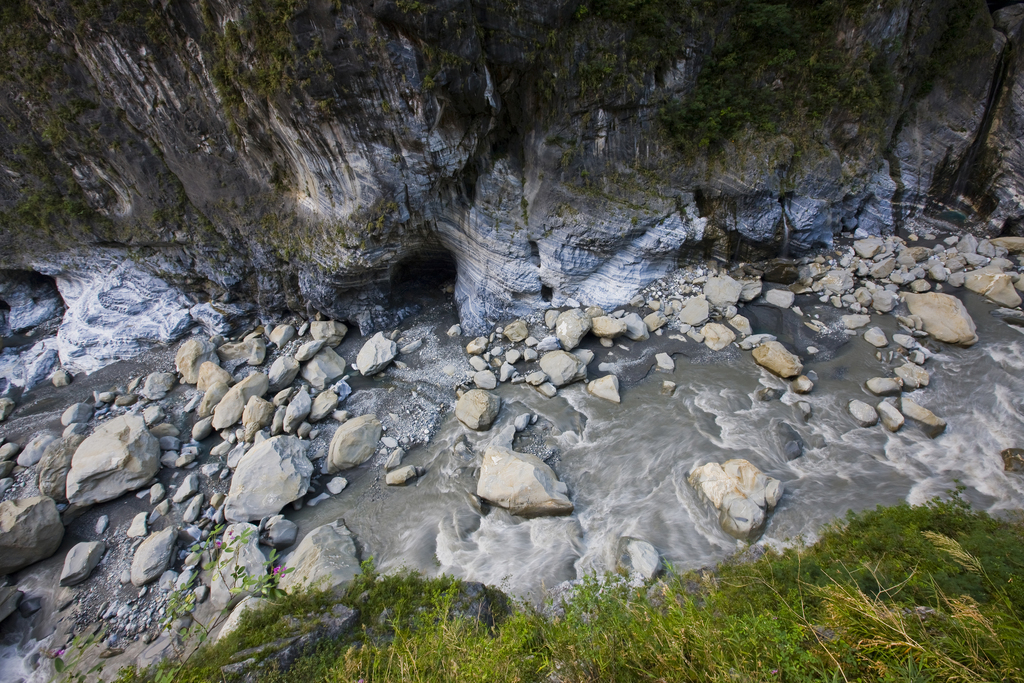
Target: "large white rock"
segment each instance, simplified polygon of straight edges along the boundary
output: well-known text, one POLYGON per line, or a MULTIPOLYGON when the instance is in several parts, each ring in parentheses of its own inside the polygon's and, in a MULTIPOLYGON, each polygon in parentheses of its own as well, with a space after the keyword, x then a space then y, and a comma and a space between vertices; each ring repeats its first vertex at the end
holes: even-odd
POLYGON ((248 523, 235 523, 227 526, 221 539, 222 546, 213 571, 210 586, 210 599, 217 608, 224 608, 234 600, 240 600, 253 592, 243 590, 246 577, 257 578, 265 572, 265 558, 259 547, 259 532, 257 527, 248 523))
POLYGON ((59 547, 65 531, 54 501, 47 497, 34 497, 25 499, 9 500, 0 503, 0 575, 10 574, 34 563, 52 556, 59 547))
POLYGON ((325 347, 303 366, 302 375, 311 385, 321 390, 345 374, 345 360, 329 347, 325 347))
POLYGON ((779 341, 768 341, 752 350, 752 354, 757 363, 783 378, 795 377, 801 373, 803 366, 798 357, 788 351, 779 341))
POLYGON ((176 354, 175 361, 177 371, 182 375, 182 382, 189 384, 197 384, 201 367, 206 362, 214 363, 219 365, 219 359, 215 347, 210 341, 197 338, 192 338, 183 343, 179 348, 176 354))
POLYGON ((592 328, 592 320, 583 310, 575 308, 563 312, 558 315, 555 324, 555 333, 564 350, 569 351, 577 347, 583 338, 592 328))
POLYGON ((376 449, 382 433, 382 425, 375 415, 369 414, 351 419, 338 427, 333 436, 328 450, 327 472, 332 474, 358 466, 371 457, 376 449))
POLYGON ((173 558, 177 533, 175 527, 171 526, 161 531, 152 534, 144 540, 136 550, 132 562, 130 574, 132 584, 139 587, 151 582, 159 577, 169 566, 173 558))
POLYGON ((212 425, 215 430, 222 430, 232 426, 240 420, 245 407, 251 397, 263 397, 269 387, 269 380, 266 374, 260 373, 253 373, 229 389, 213 411, 213 420, 212 425))
POLYGON ((738 303, 744 285, 727 275, 723 275, 716 277, 709 277, 704 287, 704 293, 705 297, 710 304, 719 308, 724 308, 728 306, 734 306, 738 303))
POLYGON ((484 453, 477 490, 477 495, 492 504, 507 509, 513 514, 525 517, 570 514, 574 508, 567 495, 568 490, 565 484, 559 481, 554 471, 540 459, 531 454, 515 452, 511 448, 511 434, 502 434, 490 443, 484 453))
POLYGON ((75 452, 67 479, 67 497, 70 503, 83 506, 111 500, 147 484, 160 468, 160 454, 159 441, 148 430, 141 415, 127 414, 112 419, 98 427, 94 433, 85 439, 75 452))
POLYGON ((931 411, 925 408, 909 398, 903 397, 900 402, 900 412, 907 418, 919 424, 923 430, 929 437, 934 438, 941 434, 946 429, 946 421, 938 417, 931 411))
POLYGON ((906 293, 905 298, 911 314, 920 317, 924 324, 924 331, 939 341, 966 346, 972 345, 978 341, 975 323, 960 300, 953 296, 934 292, 920 294, 906 293))
POLYGON ((596 317, 592 319, 592 333, 599 338, 603 338, 614 339, 626 333, 627 329, 626 323, 621 319, 614 318, 605 315, 596 317))
POLYGON ((617 562, 618 568, 632 575, 638 576, 645 580, 651 580, 662 570, 662 564, 660 556, 656 548, 651 544, 640 539, 625 536, 620 538, 617 547, 617 562))
POLYGON ((382 332, 378 332, 365 343, 359 352, 356 361, 357 368, 364 377, 374 375, 385 369, 393 360, 397 353, 397 346, 395 342, 384 337, 382 332))
POLYGON ((983 270, 967 273, 964 285, 968 290, 975 292, 1004 307, 1013 308, 1021 305, 1022 301, 1009 275, 999 272, 990 272, 983 270))
POLYGON ((576 356, 565 351, 558 350, 545 353, 540 359, 540 368, 548 377, 553 385, 557 387, 562 386, 571 382, 586 378, 586 365, 576 356))
POLYGON ((619 386, 619 382, 617 376, 613 375, 608 375, 590 382, 587 386, 588 392, 595 396, 609 401, 615 403, 620 403, 619 386))
POLYGON ((302 497, 308 489, 313 467, 306 455, 308 444, 297 437, 287 436, 275 436, 258 444, 241 457, 231 481, 231 485, 224 507, 225 518, 231 522, 246 522, 277 514, 283 506, 302 497))
POLYGON ((295 570, 284 575, 279 584, 280 589, 290 592, 302 586, 314 586, 321 589, 343 592, 360 572, 360 565, 353 537, 341 520, 315 528, 306 535, 295 550, 287 555, 283 560, 284 565, 295 570))
POLYGON ((637 341, 644 341, 649 339, 649 332, 646 324, 642 318, 635 312, 631 312, 620 318, 626 326, 626 330, 625 334, 630 340, 637 341))
POLYGON ((724 531, 741 540, 752 540, 762 533, 766 524, 767 516, 775 507, 783 494, 783 487, 780 481, 764 474, 747 460, 733 459, 721 464, 712 462, 696 468, 689 476, 688 482, 720 512, 719 521, 724 531))
POLYGON ((860 427, 871 427, 878 423, 878 414, 875 408, 869 404, 859 400, 851 400, 848 406, 849 411, 860 427))
POLYGON ((456 404, 456 418, 468 428, 478 431, 486 431, 492 424, 499 413, 501 402, 499 397, 486 391, 475 389, 465 393, 456 404))

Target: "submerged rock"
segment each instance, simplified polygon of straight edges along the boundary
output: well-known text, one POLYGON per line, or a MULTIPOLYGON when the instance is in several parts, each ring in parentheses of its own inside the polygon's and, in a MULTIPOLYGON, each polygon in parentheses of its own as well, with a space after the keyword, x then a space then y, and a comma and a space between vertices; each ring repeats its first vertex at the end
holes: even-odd
POLYGON ((719 521, 724 531, 741 540, 754 540, 762 533, 766 525, 768 515, 775 507, 781 498, 784 489, 780 481, 764 474, 748 461, 743 459, 733 459, 721 464, 711 462, 695 468, 688 478, 690 485, 694 488, 720 512, 719 521))

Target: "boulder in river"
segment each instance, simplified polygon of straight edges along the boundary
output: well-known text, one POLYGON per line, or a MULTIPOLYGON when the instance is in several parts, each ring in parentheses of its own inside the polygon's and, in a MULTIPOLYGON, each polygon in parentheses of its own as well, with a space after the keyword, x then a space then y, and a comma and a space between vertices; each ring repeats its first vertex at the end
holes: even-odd
POLYGON ((967 274, 963 285, 969 290, 979 294, 1004 307, 1014 308, 1022 304, 1022 300, 1009 275, 1001 272, 992 272, 985 270, 979 270, 967 274))
POLYGON ((586 365, 576 356, 565 351, 558 350, 545 353, 540 360, 540 368, 546 374, 553 385, 557 387, 582 379, 586 379, 586 365))
POLYGON ((206 339, 192 338, 183 343, 179 348, 175 357, 176 370, 182 375, 182 382, 189 384, 198 384, 201 367, 204 363, 209 362, 220 365, 215 345, 206 339))
POLYGON ((617 546, 617 567, 631 575, 636 575, 645 580, 650 580, 656 577, 662 570, 661 558, 656 548, 645 540, 624 536, 619 539, 617 546))
POLYGON ((565 351, 570 351, 577 347, 583 338, 592 328, 592 320, 582 309, 574 308, 559 314, 555 322, 555 334, 565 351))
POLYGON ((978 341, 975 323, 960 300, 953 296, 934 292, 920 294, 908 293, 904 295, 911 314, 920 317, 923 323, 924 331, 937 340, 969 347, 978 341))
POLYGON ((485 431, 490 428, 500 409, 501 401, 499 397, 486 391, 475 389, 465 393, 458 401, 456 405, 456 418, 468 428, 478 431, 485 431))
POLYGON ((358 466, 371 457, 376 449, 382 433, 382 424, 373 414, 366 414, 352 419, 339 426, 333 436, 329 447, 327 465, 327 473, 332 474, 358 466))
POLYGON ((75 545, 66 556, 59 582, 60 586, 73 586, 84 582, 96 567, 106 549, 105 543, 100 541, 82 542, 75 545))
POLYGON ((149 482, 160 468, 160 452, 158 439, 149 432, 142 417, 134 414, 127 414, 112 419, 99 427, 79 445, 73 456, 70 470, 67 475, 66 493, 70 503, 82 506, 112 500, 149 482))
POLYGON ((941 434, 946 429, 946 422, 927 409, 908 397, 903 397, 900 402, 899 409, 903 416, 917 423, 929 437, 934 438, 941 434))
POLYGON ((768 341, 753 349, 752 353, 755 360, 758 364, 783 378, 795 377, 801 373, 803 366, 798 357, 791 353, 778 341, 768 341))
POLYGON ((306 455, 308 444, 297 437, 287 436, 276 436, 261 442, 243 455, 236 468, 224 507, 225 519, 231 522, 246 522, 277 514, 287 504, 302 497, 308 489, 313 467, 306 455))
POLYGON ((0 503, 0 576, 12 573, 53 555, 59 547, 64 535, 64 527, 53 499, 46 497, 35 497, 23 499, 9 500, 0 503))
POLYGON ((848 406, 849 411, 860 427, 871 427, 878 423, 878 413, 874 407, 860 400, 851 400, 848 406))
POLYGON ((507 509, 513 514, 525 517, 569 514, 575 509, 567 495, 568 489, 551 468, 535 455, 513 451, 511 447, 512 427, 508 434, 504 433, 492 441, 484 452, 477 489, 477 495, 492 504, 507 509))
POLYGON ((770 512, 775 508, 783 493, 783 486, 780 481, 764 474, 746 459, 733 459, 721 464, 712 462, 695 468, 688 478, 689 483, 720 512, 719 521, 724 531, 741 540, 754 540, 763 532, 770 512))
POLYGON ((591 382, 587 385, 587 389, 590 394, 617 404, 621 401, 619 393, 619 381, 616 375, 607 375, 591 382))
POLYGON ((865 384, 868 391, 877 396, 899 396, 903 388, 898 380, 891 378, 875 377, 867 380, 865 384))
POLYGON ((280 589, 290 592, 302 586, 314 586, 321 589, 343 592, 360 572, 360 565, 353 536, 341 520, 315 528, 306 535, 295 550, 283 558, 284 565, 295 570, 284 575, 279 584, 280 589))

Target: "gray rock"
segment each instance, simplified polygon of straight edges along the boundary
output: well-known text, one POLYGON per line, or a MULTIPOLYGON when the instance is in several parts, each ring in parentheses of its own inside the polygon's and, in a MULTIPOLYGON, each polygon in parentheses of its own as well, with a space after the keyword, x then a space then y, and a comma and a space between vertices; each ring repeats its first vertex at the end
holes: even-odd
POLYGON ((625 334, 630 340, 637 341, 646 341, 649 337, 649 332, 647 326, 639 315, 632 311, 621 318, 622 322, 626 325, 626 330, 625 334))
POLYGON ((975 324, 963 304, 956 298, 950 295, 930 292, 922 294, 906 294, 905 298, 911 315, 919 316, 923 323, 924 331, 937 340, 949 343, 970 346, 978 341, 975 324))
POLYGON ((71 467, 72 459, 77 449, 86 438, 82 435, 71 435, 51 443, 46 449, 37 466, 38 478, 37 482, 40 493, 44 496, 50 497, 59 503, 66 502, 66 480, 71 467))
POLYGON ((619 539, 617 547, 617 565, 619 569, 631 575, 638 576, 646 581, 653 579, 660 573, 663 567, 659 553, 653 545, 640 539, 624 536, 619 539))
POLYGON ((492 372, 488 370, 477 371, 473 376, 473 380, 476 386, 480 389, 492 390, 496 388, 497 384, 497 380, 492 372))
POLYGON ((60 388, 65 387, 70 385, 73 379, 71 374, 62 368, 55 371, 51 377, 51 382, 54 387, 60 388))
POLYGON ((360 571, 360 565, 353 537, 341 520, 315 528, 306 535, 295 550, 283 558, 283 564, 296 570, 283 576, 279 584, 280 589, 290 592, 305 586, 315 586, 323 590, 332 590, 339 593, 345 590, 360 571))
POLYGON ((878 327, 873 327, 864 332, 863 337, 868 343, 877 348, 882 348, 888 345, 888 339, 882 330, 878 327))
POLYGON ((266 440, 250 449, 240 460, 231 481, 231 486, 224 505, 224 518, 231 522, 244 522, 278 514, 283 506, 302 497, 308 489, 313 467, 306 455, 308 444, 295 437, 287 436, 277 436, 266 440))
POLYGON ((89 404, 83 403, 76 403, 65 410, 61 418, 61 424, 66 427, 74 423, 83 423, 87 422, 92 418, 93 412, 93 408, 89 404))
POLYGON ((5 397, 0 397, 0 422, 5 421, 12 413, 15 407, 15 403, 12 399, 5 397))
POLYGON ((617 404, 621 402, 619 391, 619 383, 618 378, 614 375, 607 375, 591 382, 587 385, 587 389, 590 394, 617 404))
POLYGON ((375 452, 382 433, 382 424, 372 413, 354 418, 339 426, 333 436, 329 447, 327 463, 327 473, 332 474, 358 466, 370 458, 375 452))
POLYGON ((323 419, 332 413, 337 406, 339 398, 333 391, 327 390, 320 392, 312 402, 311 408, 308 417, 309 423, 315 423, 323 419))
POLYGON ((540 367, 554 386, 558 387, 586 377, 586 366, 574 355, 565 351, 552 351, 544 354, 540 360, 540 367), (579 377, 582 369, 583 376, 579 377))
POLYGON ((743 285, 727 275, 715 277, 709 277, 704 287, 704 294, 708 303, 719 308, 723 308, 727 306, 735 306, 738 302, 743 289, 743 285))
POLYGON ((325 347, 311 360, 302 367, 302 377, 308 381, 315 388, 321 390, 328 386, 345 374, 345 360, 329 347, 325 347))
POLYGON ((917 423, 929 437, 935 438, 945 431, 946 425, 946 421, 938 417, 931 411, 911 399, 907 397, 903 397, 900 401, 899 409, 903 416, 917 423))
POLYGON ((76 544, 66 556, 59 582, 59 586, 73 586, 84 582, 96 567, 106 549, 105 543, 98 541, 84 542, 76 544))
POLYGON ((520 342, 526 339, 529 334, 527 323, 523 320, 519 319, 512 322, 504 327, 503 334, 508 340, 514 343, 520 342))
POLYGON ((160 577, 168 568, 173 558, 177 534, 174 527, 169 527, 161 531, 154 533, 144 540, 136 550, 132 562, 130 575, 132 584, 138 587, 144 586, 160 577))
POLYGON ((212 423, 213 417, 206 417, 196 422, 193 426, 191 434, 193 441, 202 441, 209 437, 213 430, 212 423))
POLYGON ((888 399, 879 403, 876 408, 884 427, 891 432, 896 432, 904 425, 904 417, 891 401, 893 399, 888 399))
POLYGON ((694 488, 720 512, 719 521, 724 531, 741 540, 753 540, 762 533, 766 525, 768 515, 780 500, 784 490, 781 482, 764 474, 748 461, 741 459, 733 459, 721 464, 712 462, 695 468, 688 478, 690 485, 694 488))
POLYGON ((795 294, 791 291, 787 289, 772 289, 765 293, 764 297, 766 302, 771 305, 781 308, 787 309, 791 307, 795 300, 795 294))
POLYGON ((134 490, 146 484, 160 468, 160 451, 158 441, 147 429, 142 418, 136 415, 128 414, 113 419, 101 425, 79 445, 72 459, 72 464, 67 476, 67 497, 70 503, 82 506, 113 500, 128 491, 134 490))
POLYGON ((293 522, 280 515, 276 515, 269 518, 263 528, 260 534, 260 543, 277 549, 281 549, 289 547, 294 544, 297 538, 298 530, 298 526, 293 522))
POLYGON ((877 396, 899 396, 902 390, 902 387, 899 381, 891 378, 874 377, 868 380, 865 384, 866 388, 873 394, 877 396))
POLYGON ((54 500, 45 496, 0 502, 0 575, 10 574, 53 555, 59 547, 64 534, 64 528, 54 500))
POLYGON ((879 313, 891 312, 895 307, 897 302, 897 298, 895 294, 886 290, 876 290, 872 295, 872 307, 879 313))
POLYGON ((263 363, 266 353, 266 346, 263 339, 259 337, 255 337, 241 342, 224 344, 217 349, 217 352, 221 362, 238 361, 244 360, 249 366, 257 366, 263 363))
POLYGON ((848 410, 860 427, 871 427, 878 423, 878 413, 874 407, 860 400, 853 400, 849 403, 848 410))
POLYGON ((555 335, 564 350, 570 351, 578 346, 582 339, 592 328, 591 318, 582 310, 574 308, 563 312, 558 315, 555 322, 555 335))
POLYGON ((798 357, 791 353, 780 343, 776 341, 768 341, 755 348, 752 352, 755 362, 783 378, 795 377, 801 373, 803 366, 798 357))
POLYGON ((143 389, 138 393, 143 397, 149 400, 154 401, 162 400, 174 387, 177 383, 177 377, 172 373, 153 373, 147 376, 143 389))
POLYGON ((477 489, 477 495, 492 504, 509 510, 512 514, 525 517, 570 514, 574 508, 567 495, 567 487, 557 477, 554 471, 540 459, 531 454, 515 452, 511 448, 511 435, 507 439, 499 437, 492 441, 484 452, 477 489))
POLYGON ((465 393, 458 401, 456 405, 456 418, 468 428, 479 431, 487 431, 499 413, 501 401, 496 395, 478 389, 474 389, 465 393))
POLYGON ((403 466, 387 472, 385 480, 387 485, 392 486, 404 486, 410 481, 422 475, 420 468, 413 466, 403 466))
POLYGON ((908 362, 894 370, 895 374, 902 380, 904 389, 912 390, 927 386, 930 382, 930 375, 925 369, 913 363, 908 362))
POLYGON ((325 345, 325 340, 313 340, 315 341, 308 342, 299 347, 295 354, 295 361, 304 362, 309 360, 316 356, 325 345))
POLYGON ((199 482, 198 477, 194 472, 186 477, 176 491, 171 500, 176 504, 180 504, 195 495, 199 490, 199 482))
POLYGON ((708 301, 703 297, 696 297, 688 300, 684 303, 677 316, 680 323, 695 326, 703 325, 709 319, 710 313, 710 309, 708 301))
POLYGON ((182 376, 182 382, 189 384, 198 384, 201 366, 205 363, 210 362, 219 366, 219 359, 215 346, 209 341, 196 338, 192 338, 183 343, 179 348, 176 354, 175 361, 176 369, 182 376))
POLYGON ((144 512, 140 512, 135 515, 126 533, 127 538, 141 538, 148 535, 147 521, 148 515, 144 512))
POLYGON ((282 427, 285 433, 292 434, 296 431, 309 414, 312 408, 312 401, 307 391, 303 387, 290 402, 287 407, 284 417, 282 427))
POLYGON ((31 467, 39 462, 48 446, 60 438, 58 435, 47 432, 43 432, 35 436, 21 451, 17 458, 17 464, 23 467, 31 467))
POLYGON ((296 333, 295 327, 289 324, 282 324, 276 326, 271 332, 269 336, 270 342, 281 348, 294 338, 296 333))
POLYGON ((206 392, 214 385, 220 383, 230 386, 235 383, 232 375, 224 369, 220 367, 218 363, 213 361, 206 361, 199 368, 198 376, 196 386, 198 390, 206 392))
POLYGON ((272 363, 268 372, 269 390, 271 392, 276 393, 290 386, 298 375, 301 366, 298 360, 290 356, 281 356, 272 363))
POLYGON ((332 348, 338 346, 347 334, 348 329, 346 325, 337 321, 314 321, 310 323, 310 333, 314 340, 322 340, 325 346, 332 348))
POLYGON ((384 337, 382 333, 378 332, 363 345, 356 359, 356 365, 360 373, 364 376, 372 376, 384 370, 393 360, 398 352, 395 342, 384 337))

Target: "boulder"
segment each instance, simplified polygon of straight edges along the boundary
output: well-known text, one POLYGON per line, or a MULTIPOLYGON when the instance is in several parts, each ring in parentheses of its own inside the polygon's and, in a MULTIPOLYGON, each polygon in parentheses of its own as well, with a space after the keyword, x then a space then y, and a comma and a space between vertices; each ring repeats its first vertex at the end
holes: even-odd
POLYGON ((917 423, 929 437, 934 438, 943 433, 946 427, 946 422, 930 411, 909 398, 903 397, 900 402, 899 409, 903 416, 917 423))
POLYGON ((243 589, 247 577, 256 578, 265 573, 265 558, 259 547, 259 535, 257 527, 248 523, 235 523, 227 526, 221 539, 222 544, 216 565, 212 572, 210 587, 210 597, 213 605, 222 609, 231 603, 253 594, 243 589))
POLYGON ((200 365, 197 376, 197 389, 201 391, 207 391, 213 386, 218 383, 222 383, 230 387, 234 382, 233 376, 218 364, 213 361, 207 361, 200 365))
POLYGON ((272 363, 268 372, 269 392, 276 393, 290 386, 298 375, 301 366, 298 360, 290 356, 280 356, 272 363))
POLYGON ((579 358, 568 352, 559 350, 546 353, 540 358, 540 368, 546 374, 553 385, 558 387, 586 377, 586 365, 581 362, 579 358))
POLYGON ((953 296, 934 292, 919 294, 908 293, 904 295, 911 314, 920 317, 923 323, 924 331, 939 341, 966 346, 972 345, 978 341, 975 323, 960 300, 953 296))
POLYGON ((871 321, 870 315, 864 315, 858 314, 856 315, 846 315, 842 316, 842 321, 846 329, 851 330, 859 329, 868 325, 871 321))
POLYGON ((345 360, 329 347, 324 347, 316 356, 305 364, 302 369, 302 376, 316 389, 321 390, 345 374, 345 360))
POLYGON ((1004 307, 1013 308, 1021 305, 1022 301, 1009 275, 999 272, 986 272, 986 270, 981 270, 968 273, 965 279, 964 286, 969 290, 979 294, 1004 307))
POLYGON ((766 525, 768 515, 775 507, 781 498, 784 489, 780 481, 764 474, 746 459, 733 459, 721 464, 712 462, 696 468, 688 478, 689 484, 695 489, 719 511, 719 522, 723 530, 737 539, 748 541, 753 540, 762 533, 766 525))
POLYGON ((333 348, 339 345, 346 335, 348 330, 346 325, 337 321, 314 321, 310 323, 310 333, 314 340, 323 340, 324 346, 333 348))
POLYGON ((863 337, 868 343, 877 348, 882 348, 888 345, 888 339, 882 330, 878 327, 873 327, 864 332, 863 337))
POLYGON ((366 414, 352 419, 339 426, 333 436, 329 447, 327 465, 327 473, 332 474, 358 466, 370 458, 375 452, 382 433, 382 426, 379 420, 373 414, 366 414))
POLYGON ((231 427, 241 419, 245 406, 252 397, 262 397, 267 391, 269 387, 269 380, 266 374, 260 373, 253 373, 229 389, 213 411, 213 428, 218 431, 231 427))
POLYGON ((653 579, 662 571, 662 564, 660 555, 653 545, 640 539, 624 536, 619 539, 617 546, 617 567, 631 576, 638 576, 646 581, 653 579))
POLYGON ((899 381, 892 378, 874 377, 866 381, 865 385, 868 391, 877 396, 899 396, 902 390, 902 387, 899 381))
POLYGON ((851 400, 848 406, 849 411, 860 427, 871 427, 878 423, 878 413, 874 407, 860 400, 851 400))
POLYGON ((479 431, 487 431, 499 413, 501 402, 500 398, 490 393, 478 389, 474 389, 465 393, 457 402, 455 411, 457 419, 468 428, 479 431))
POLYGON ((344 592, 353 580, 360 572, 360 565, 353 536, 341 520, 315 528, 306 535, 295 550, 283 558, 283 564, 295 570, 284 575, 279 584, 279 588, 289 592, 304 586, 313 586, 325 590, 332 590, 338 593, 344 592))
POLYGON ((106 549, 105 543, 101 541, 77 543, 66 556, 59 582, 59 586, 73 586, 84 582, 96 567, 106 549))
POLYGON ((730 306, 735 306, 738 302, 742 293, 743 285, 727 275, 708 278, 704 288, 704 295, 708 303, 718 308, 724 308, 730 306))
POLYGON ((753 349, 752 353, 755 360, 758 364, 783 378, 793 377, 801 374, 803 366, 798 357, 791 353, 778 341, 768 341, 753 349))
POLYGON ((221 402, 230 389, 230 385, 223 382, 216 382, 207 389, 204 394, 196 411, 197 417, 202 418, 211 417, 218 404, 221 402))
POLYGON ((555 322, 555 334, 565 351, 570 351, 577 347, 583 338, 592 328, 592 320, 584 311, 577 308, 574 308, 563 312, 558 315, 555 322))
POLYGON ((277 348, 281 348, 295 337, 296 331, 295 326, 288 324, 283 324, 275 326, 269 336, 270 342, 274 344, 277 348))
POLYGON ((480 389, 492 390, 496 388, 497 384, 497 380, 493 372, 489 370, 482 370, 474 373, 473 378, 474 384, 480 389))
POLYGON ((600 338, 614 339, 626 333, 627 327, 625 321, 605 315, 592 318, 592 333, 596 336, 600 338))
POLYGON ((261 523, 260 543, 278 549, 286 548, 294 544, 298 533, 298 526, 293 522, 287 519, 282 515, 276 515, 269 518, 265 524, 261 523))
POLYGON ((791 291, 787 289, 773 289, 766 292, 764 296, 766 303, 781 308, 788 309, 793 305, 795 298, 795 294, 791 291))
POLYGON ((138 587, 144 586, 160 577, 168 568, 173 558, 177 533, 175 528, 171 526, 146 538, 135 551, 130 572, 130 579, 132 584, 138 587))
POLYGON ((372 376, 384 370, 393 360, 397 353, 397 346, 395 342, 384 337, 382 332, 378 332, 363 345, 356 359, 356 365, 360 373, 364 376, 372 376))
POLYGON ((93 412, 93 408, 89 404, 83 403, 76 403, 67 408, 63 413, 61 419, 61 424, 66 427, 74 423, 83 423, 87 422, 92 418, 93 412))
POLYGON ((894 370, 895 374, 902 380, 904 388, 911 390, 927 386, 930 382, 930 375, 924 368, 914 363, 908 362, 894 370))
POLYGON ((319 393, 313 401, 308 417, 309 423, 315 423, 323 419, 332 413, 337 406, 339 398, 335 391, 328 390, 319 393))
POLYGON ((587 386, 588 392, 596 397, 604 399, 614 403, 620 403, 619 386, 619 381, 616 375, 608 375, 590 382, 587 386))
POLYGON ((198 384, 201 366, 206 362, 210 362, 219 365, 219 359, 215 345, 206 339, 192 338, 183 343, 179 348, 175 357, 176 370, 181 374, 183 382, 189 384, 198 384))
POLYGON ((704 336, 704 342, 706 346, 712 350, 717 351, 724 349, 736 339, 735 333, 727 327, 719 323, 708 323, 702 328, 701 332, 704 336))
POLYGON ((884 250, 884 242, 879 238, 873 237, 855 241, 852 246, 857 255, 863 259, 871 259, 884 250))
POLYGON ((638 314, 631 312, 620 318, 626 326, 625 336, 633 341, 646 341, 649 337, 649 332, 647 326, 638 314))
POLYGON ((151 434, 140 415, 127 414, 112 419, 99 427, 79 445, 73 456, 70 470, 67 475, 66 493, 69 503, 82 506, 113 500, 126 492, 137 489, 146 484, 155 476, 160 466, 159 440, 151 434))
POLYGON ((1004 248, 1011 254, 1019 254, 1024 253, 1024 237, 1000 237, 989 240, 993 246, 1004 248))
POLYGON ((1000 451, 1004 466, 1004 471, 1017 473, 1024 472, 1024 449, 1016 448, 1007 448, 1000 451))
POLYGON ((59 547, 64 535, 64 527, 53 499, 46 497, 35 497, 31 498, 3 501, 0 505, 0 576, 12 573, 53 555, 59 547))
POLYGON ((477 489, 478 496, 494 505, 508 509, 512 514, 527 517, 570 514, 575 507, 568 498, 566 485, 559 481, 554 471, 540 459, 531 454, 515 452, 511 448, 511 434, 506 438, 500 437, 495 439, 484 452, 477 489))
POLYGON ((77 449, 86 438, 84 435, 70 435, 52 443, 47 447, 37 466, 38 480, 38 487, 41 494, 51 498, 59 503, 67 501, 66 494, 66 480, 71 467, 72 459, 77 449))
POLYGON ((15 403, 12 399, 5 397, 0 397, 0 422, 5 421, 12 413, 15 407, 15 403))
POLYGON ((283 430, 286 434, 293 434, 307 417, 312 409, 312 400, 304 387, 291 399, 286 410, 282 426, 283 430))
POLYGON ((520 319, 512 322, 505 326, 503 330, 503 334, 510 342, 517 343, 523 341, 530 335, 526 321, 520 319))
POLYGON ((139 393, 142 397, 152 401, 158 401, 163 399, 177 383, 177 377, 172 373, 151 373, 146 379, 143 388, 139 393))
POLYGON ((266 351, 266 346, 264 340, 260 337, 255 337, 250 339, 234 343, 223 344, 216 350, 221 362, 239 361, 244 360, 249 366, 258 366, 264 362, 266 351))
POLYGON ((904 425, 904 417, 896 407, 889 399, 878 404, 876 408, 883 425, 888 430, 892 432, 898 431, 904 425))
POLYGON ((696 327, 704 324, 708 319, 710 315, 710 308, 707 300, 703 297, 695 297, 686 301, 677 315, 679 322, 696 327))
POLYGON ((30 467, 35 465, 39 462, 48 446, 57 440, 61 437, 48 431, 35 435, 32 440, 22 449, 17 458, 17 464, 23 467, 30 467))
POLYGON ((388 486, 404 486, 410 481, 422 475, 426 471, 421 468, 409 465, 393 469, 387 472, 385 480, 388 486))
POLYGON ((325 340, 314 340, 301 345, 295 354, 295 360, 302 362, 312 359, 325 345, 325 340))
POLYGON ((668 320, 664 313, 660 311, 654 311, 642 319, 649 332, 654 332, 667 324, 668 320))
POLYGON ((854 284, 852 276, 848 271, 838 269, 830 271, 818 281, 825 290, 837 295, 841 295, 853 289, 854 284))
POLYGON ((487 348, 488 342, 487 337, 477 337, 469 342, 466 347, 466 352, 470 355, 482 355, 487 348))
POLYGON ((231 481, 230 489, 224 505, 225 520, 232 522, 246 522, 278 514, 283 506, 302 497, 308 489, 313 467, 306 455, 308 444, 297 437, 287 436, 277 436, 266 440, 255 446, 241 457, 231 481))
POLYGON ((271 402, 256 396, 251 396, 248 401, 243 411, 242 417, 242 421, 244 432, 244 442, 251 442, 254 438, 257 432, 270 424, 274 416, 275 408, 271 402))

